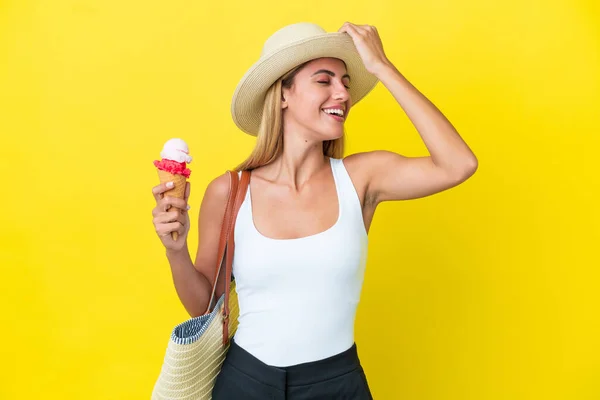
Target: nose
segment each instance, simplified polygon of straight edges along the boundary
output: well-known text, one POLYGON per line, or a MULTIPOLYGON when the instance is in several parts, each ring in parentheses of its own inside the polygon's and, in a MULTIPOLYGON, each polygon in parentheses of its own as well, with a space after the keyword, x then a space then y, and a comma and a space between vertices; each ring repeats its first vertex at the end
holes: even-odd
POLYGON ((333 97, 336 101, 340 101, 344 102, 349 100, 350 96, 348 89, 342 83, 338 83, 335 87, 334 94, 333 92, 333 97))

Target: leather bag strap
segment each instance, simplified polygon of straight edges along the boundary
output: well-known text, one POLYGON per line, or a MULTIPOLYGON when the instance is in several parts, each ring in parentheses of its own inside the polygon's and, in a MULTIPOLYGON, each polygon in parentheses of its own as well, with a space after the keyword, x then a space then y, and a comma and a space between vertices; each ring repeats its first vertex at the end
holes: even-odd
POLYGON ((225 253, 228 236, 228 228, 232 213, 235 200, 235 196, 239 182, 237 174, 230 171, 228 171, 229 181, 229 189, 226 207, 221 227, 218 249, 217 263, 215 271, 211 293, 207 308, 204 314, 209 314, 212 310, 216 301, 215 297, 217 284, 225 258, 225 253))
POLYGON ((224 287, 225 298, 222 310, 223 320, 223 344, 226 345, 229 341, 229 295, 232 272, 233 257, 235 248, 234 237, 234 231, 236 218, 247 191, 250 179, 250 171, 242 171, 241 179, 239 179, 237 171, 228 171, 230 182, 230 188, 221 230, 218 249, 218 261, 215 270, 215 274, 210 299, 208 305, 207 313, 211 312, 215 298, 218 279, 224 266, 225 266, 224 287))
POLYGON ((228 332, 229 326, 229 301, 230 287, 232 272, 233 259, 235 247, 234 236, 235 222, 240 208, 245 198, 250 179, 250 171, 243 171, 237 190, 237 194, 235 198, 235 203, 230 222, 227 247, 225 277, 225 295, 223 313, 223 344, 226 345, 229 341, 229 336, 228 332))

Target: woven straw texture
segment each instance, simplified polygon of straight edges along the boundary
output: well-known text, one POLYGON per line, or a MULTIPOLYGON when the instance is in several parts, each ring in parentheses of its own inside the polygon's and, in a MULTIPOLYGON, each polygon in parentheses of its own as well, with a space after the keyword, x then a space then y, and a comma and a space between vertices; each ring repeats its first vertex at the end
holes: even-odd
POLYGON ((259 59, 251 66, 238 83, 231 102, 231 114, 235 124, 244 132, 256 136, 259 130, 262 116, 264 98, 267 90, 277 79, 296 66, 308 61, 323 57, 331 57, 343 60, 352 81, 349 89, 352 105, 356 104, 374 88, 378 82, 378 78, 369 72, 365 67, 361 57, 357 50, 351 37, 347 33, 335 32, 327 33, 323 28, 315 24, 303 22, 289 25, 279 30, 270 36, 265 43, 259 59))
MULTIPOLYGON (((193 318, 177 326, 173 329, 159 377, 154 387, 151 399, 156 400, 186 399, 191 400, 208 400, 212 398, 212 390, 230 344, 223 346, 223 323, 222 308, 225 297, 224 293, 219 299, 212 313, 193 318)), ((237 294, 235 290, 235 282, 232 282, 230 287, 229 302, 230 313, 229 322, 229 339, 232 338, 237 328, 239 312, 237 294)))
MULTIPOLYGON (((164 192, 164 196, 169 196, 183 199, 185 195, 186 181, 187 180, 185 176, 178 174, 172 174, 166 171, 158 169, 158 173, 161 184, 170 181, 174 182, 174 188, 164 192)), ((177 232, 172 232, 171 235, 173 240, 177 240, 178 234, 177 232)), ((171 207, 170 209, 166 211, 171 211, 171 207)), ((175 207, 172 208, 175 209, 175 207)))

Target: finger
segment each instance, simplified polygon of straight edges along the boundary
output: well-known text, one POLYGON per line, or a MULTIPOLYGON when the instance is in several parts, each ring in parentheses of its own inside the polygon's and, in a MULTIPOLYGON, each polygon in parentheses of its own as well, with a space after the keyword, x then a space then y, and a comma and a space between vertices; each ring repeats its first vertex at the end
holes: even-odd
MULTIPOLYGON (((161 209, 161 206, 157 206, 152 210, 152 214, 153 218, 163 218, 164 215, 169 213, 173 213, 173 215, 176 215, 183 214, 187 213, 187 210, 183 209, 183 210, 176 208, 171 207, 167 210, 165 210, 163 206, 161 209)), ((162 219, 158 221, 160 222, 165 222, 162 219)))
POLYGON ((179 218, 181 214, 177 211, 171 211, 167 212, 163 212, 158 215, 153 219, 153 223, 156 225, 165 224, 174 222, 178 221, 179 218))
POLYGON ((163 224, 158 226, 156 229, 157 234, 162 237, 169 235, 171 232, 178 231, 182 225, 178 222, 173 222, 171 223, 163 224))
POLYGON ((356 24, 355 24, 348 21, 347 21, 341 26, 349 26, 356 27, 360 25, 356 24))
POLYGON ((173 182, 164 182, 152 188, 152 192, 154 196, 154 197, 157 202, 163 198, 163 193, 167 191, 172 189, 173 186, 166 186, 169 184, 173 184, 173 182))
POLYGON ((180 237, 184 235, 185 233, 185 227, 182 223, 177 230, 178 233, 180 237))
POLYGON ((160 209, 164 211, 168 211, 170 207, 174 207, 180 209, 180 210, 184 210, 187 208, 187 204, 185 200, 175 197, 170 196, 166 196, 161 200, 160 205, 160 209))
POLYGON ((345 22, 338 30, 338 32, 346 32, 347 30, 348 25, 350 24, 349 22, 345 22))
POLYGON ((356 28, 351 24, 347 23, 341 28, 341 32, 345 32, 350 35, 353 40, 355 40, 359 38, 360 36, 360 34, 356 28))
POLYGON ((353 29, 357 32, 360 33, 364 33, 367 29, 365 28, 369 26, 367 25, 363 25, 346 22, 345 25, 349 28, 353 29))
POLYGON ((354 25, 353 27, 356 31, 356 32, 362 36, 368 35, 370 30, 370 26, 366 25, 354 25))
POLYGON ((375 26, 369 25, 363 25, 362 28, 366 35, 367 34, 378 36, 378 32, 375 26))
POLYGON ((178 222, 179 223, 183 226, 186 224, 187 215, 186 213, 188 212, 184 211, 180 213, 177 213, 177 216, 174 222, 178 222))

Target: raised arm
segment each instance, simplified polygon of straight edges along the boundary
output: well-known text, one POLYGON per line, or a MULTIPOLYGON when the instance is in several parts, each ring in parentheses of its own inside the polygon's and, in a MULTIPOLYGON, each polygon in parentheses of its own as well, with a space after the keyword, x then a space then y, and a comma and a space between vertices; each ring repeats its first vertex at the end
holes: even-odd
POLYGON ((477 170, 478 160, 453 126, 437 107, 409 82, 386 57, 376 27, 346 23, 339 29, 351 36, 366 67, 390 92, 416 128, 429 152, 430 156, 420 157, 407 157, 388 151, 377 151, 358 154, 348 157, 348 163, 356 165, 366 189, 367 198, 373 199, 374 203, 392 200, 403 200, 427 196, 455 186, 469 178, 477 170))

